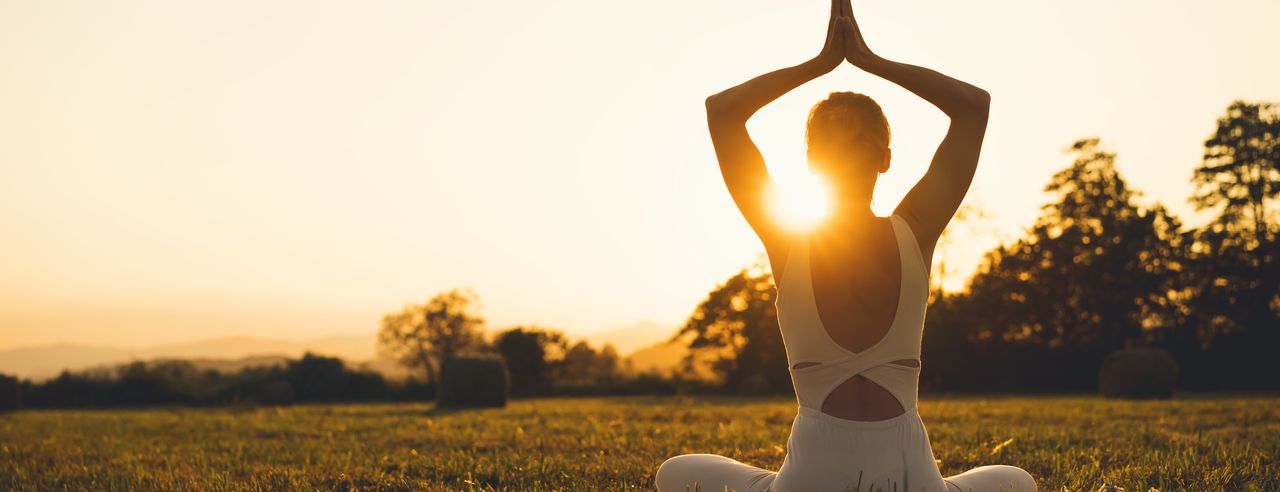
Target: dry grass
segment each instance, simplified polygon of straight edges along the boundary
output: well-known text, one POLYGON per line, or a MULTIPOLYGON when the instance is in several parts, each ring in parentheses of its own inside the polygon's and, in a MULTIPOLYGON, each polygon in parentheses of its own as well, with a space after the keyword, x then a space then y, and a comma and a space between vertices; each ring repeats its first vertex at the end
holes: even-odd
MULTIPOLYGON (((225 409, 166 409, 94 411, 30 411, 0 415, 0 490, 173 490, 349 490, 648 490, 656 467, 668 456, 692 452, 718 453, 771 469, 781 464, 795 403, 787 399, 683 398, 526 399, 504 409, 455 412, 436 411, 428 404, 338 405, 225 409)), ((1042 490, 1095 490, 1105 482, 1131 490, 1280 490, 1280 397, 1205 397, 1164 401, 1111 401, 1085 397, 975 398, 926 398, 920 408, 945 476, 982 464, 1003 463, 1024 467, 1039 479, 1042 490)))

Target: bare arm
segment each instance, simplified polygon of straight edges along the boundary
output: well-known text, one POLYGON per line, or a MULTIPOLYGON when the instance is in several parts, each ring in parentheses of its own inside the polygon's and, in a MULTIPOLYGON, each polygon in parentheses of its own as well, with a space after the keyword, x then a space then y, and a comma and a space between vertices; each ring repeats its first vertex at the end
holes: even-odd
POLYGON ((885 59, 876 55, 868 48, 854 19, 850 7, 848 20, 840 19, 850 33, 846 38, 846 57, 850 62, 868 72, 890 81, 912 92, 934 105, 950 117, 951 123, 947 133, 937 150, 927 172, 906 196, 894 212, 910 222, 926 256, 930 256, 937 239, 960 205, 968 190, 975 172, 988 120, 990 96, 985 90, 929 69, 885 59))
POLYGON ((836 68, 844 61, 842 29, 838 27, 839 0, 833 0, 826 43, 819 55, 801 64, 767 73, 708 97, 706 103, 709 130, 725 184, 740 211, 774 258, 775 249, 786 242, 779 240, 784 233, 782 227, 768 212, 768 195, 774 184, 768 173, 763 158, 747 132, 746 121, 759 109, 793 89, 836 68))

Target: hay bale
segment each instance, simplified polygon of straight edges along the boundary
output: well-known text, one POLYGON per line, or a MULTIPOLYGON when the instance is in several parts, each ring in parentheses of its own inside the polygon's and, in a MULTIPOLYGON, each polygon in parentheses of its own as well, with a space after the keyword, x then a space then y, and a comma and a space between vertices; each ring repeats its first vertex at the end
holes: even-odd
POLYGON ((437 388, 436 402, 439 407, 503 407, 506 403, 509 391, 509 379, 505 362, 499 357, 457 357, 444 360, 441 365, 440 382, 437 388))
POLYGON ((0 412, 15 410, 22 408, 22 387, 20 382, 16 377, 0 374, 0 412))
POLYGON ((1168 351, 1157 348, 1140 348, 1118 351, 1107 355, 1102 362, 1099 372, 1098 386, 1101 396, 1109 398, 1169 398, 1173 396, 1178 374, 1178 367, 1176 361, 1168 351))

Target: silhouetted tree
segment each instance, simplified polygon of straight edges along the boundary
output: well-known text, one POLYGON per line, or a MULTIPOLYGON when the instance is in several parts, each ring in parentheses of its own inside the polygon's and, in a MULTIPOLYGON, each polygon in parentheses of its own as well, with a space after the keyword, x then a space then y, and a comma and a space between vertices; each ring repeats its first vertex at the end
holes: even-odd
POLYGON ((605 344, 600 351, 596 351, 586 341, 579 341, 568 349, 564 354, 563 359, 555 365, 556 383, 562 387, 579 389, 594 386, 601 387, 615 382, 619 373, 619 357, 612 345, 605 344))
POLYGON ((792 390, 785 352, 774 305, 776 292, 771 275, 763 272, 763 265, 758 265, 750 269, 744 269, 710 292, 671 340, 686 343, 691 350, 684 364, 690 369, 701 360, 710 360, 711 368, 721 377, 726 388, 736 391, 760 392, 787 392, 792 390))
POLYGON ((137 361, 117 367, 114 388, 111 392, 113 397, 107 404, 133 406, 177 403, 190 404, 198 403, 206 396, 209 389, 201 380, 205 374, 188 361, 174 360, 161 360, 150 362, 137 361))
POLYGON ((595 352, 595 360, 591 370, 595 375, 595 384, 611 384, 617 381, 621 369, 622 357, 618 355, 618 350, 613 348, 613 343, 604 343, 598 352, 595 352))
POLYGON ((379 339, 380 348, 395 357, 408 367, 422 370, 428 382, 437 382, 438 364, 445 358, 462 354, 482 346, 482 333, 483 319, 472 312, 477 299, 473 291, 455 289, 435 296, 424 304, 406 306, 401 312, 387 315, 383 318, 379 339))
POLYGON ((505 361, 511 378, 511 389, 513 394, 525 396, 536 394, 545 394, 551 390, 553 362, 562 358, 567 349, 564 336, 561 332, 535 327, 515 327, 499 333, 495 338, 494 346, 505 361))
POLYGON ((300 401, 339 401, 347 392, 351 374, 341 359, 307 353, 300 359, 288 361, 284 370, 285 378, 291 386, 294 398, 300 401))
POLYGON ((1172 349, 1184 366, 1184 379, 1192 388, 1280 388, 1280 382, 1270 375, 1277 370, 1269 351, 1280 342, 1280 244, 1277 240, 1275 214, 1268 205, 1280 191, 1280 112, 1275 104, 1236 102, 1228 107, 1214 134, 1205 143, 1204 163, 1192 175, 1197 190, 1191 201, 1200 209, 1219 209, 1219 215, 1202 229, 1188 233, 1190 266, 1184 274, 1184 282, 1191 294, 1192 321, 1172 349))
POLYGON ((1273 104, 1236 101, 1227 108, 1226 115, 1219 119, 1216 133, 1206 141, 1203 164, 1195 170, 1192 181, 1198 187, 1191 201, 1200 209, 1221 207, 1219 222, 1236 231, 1250 230, 1254 243, 1267 242, 1274 233, 1267 204, 1267 200, 1273 200, 1280 191, 1280 110, 1273 104))
POLYGON ((233 373, 223 373, 213 370, 202 370, 190 361, 176 360, 137 361, 124 364, 73 373, 65 371, 56 378, 42 383, 23 383, 23 405, 35 408, 69 408, 164 405, 212 405, 232 403, 254 403, 279 405, 301 402, 354 401, 385 400, 399 397, 395 391, 413 390, 406 387, 393 390, 378 373, 349 370, 340 359, 307 354, 302 359, 288 359, 283 366, 250 366, 233 373))
POLYGON ((1098 139, 1085 139, 1067 149, 1076 156, 1071 166, 1055 174, 1045 191, 1057 195, 1024 238, 990 252, 969 286, 969 291, 935 305, 926 334, 926 352, 937 352, 943 343, 958 343, 955 331, 964 332, 964 344, 978 350, 964 358, 926 357, 926 371, 939 370, 952 377, 970 376, 975 384, 988 384, 1005 389, 1055 388, 1085 390, 1094 387, 1097 366, 1106 353, 1129 346, 1152 344, 1181 322, 1185 309, 1175 273, 1183 268, 1179 222, 1161 206, 1141 207, 1134 203, 1135 194, 1114 167, 1115 155, 1100 149, 1098 139), (973 367, 939 367, 934 359, 973 367))
POLYGON ((103 406, 107 404, 107 388, 104 380, 80 375, 76 375, 64 370, 56 377, 32 388, 29 399, 23 399, 29 401, 30 406, 44 408, 77 408, 97 406, 103 406))

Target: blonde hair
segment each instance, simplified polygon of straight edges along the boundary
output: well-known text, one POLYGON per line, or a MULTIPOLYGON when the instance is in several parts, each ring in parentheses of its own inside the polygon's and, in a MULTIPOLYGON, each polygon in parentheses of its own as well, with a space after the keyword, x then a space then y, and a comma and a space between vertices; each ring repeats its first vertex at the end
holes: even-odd
POLYGON ((890 134, 889 124, 880 106, 871 98, 863 94, 851 92, 834 92, 813 106, 807 120, 805 138, 806 146, 811 153, 842 160, 881 156, 889 148, 890 134))

